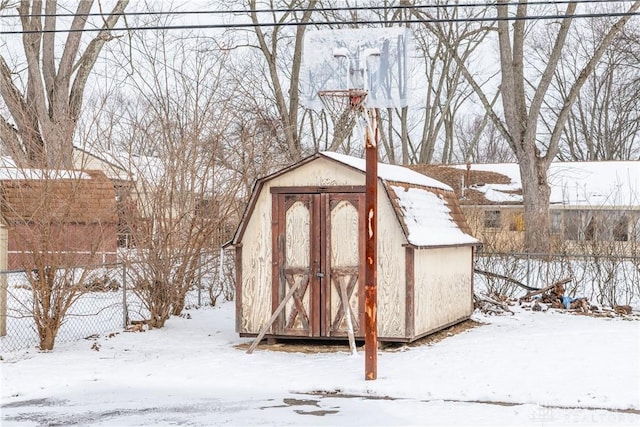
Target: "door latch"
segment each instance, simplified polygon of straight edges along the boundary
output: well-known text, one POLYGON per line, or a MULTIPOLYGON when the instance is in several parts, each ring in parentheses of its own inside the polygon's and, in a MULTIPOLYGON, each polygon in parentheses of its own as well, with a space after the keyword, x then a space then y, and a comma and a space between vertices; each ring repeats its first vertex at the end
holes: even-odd
POLYGON ((318 278, 322 278, 324 277, 324 273, 322 272, 317 272, 316 275, 318 278))

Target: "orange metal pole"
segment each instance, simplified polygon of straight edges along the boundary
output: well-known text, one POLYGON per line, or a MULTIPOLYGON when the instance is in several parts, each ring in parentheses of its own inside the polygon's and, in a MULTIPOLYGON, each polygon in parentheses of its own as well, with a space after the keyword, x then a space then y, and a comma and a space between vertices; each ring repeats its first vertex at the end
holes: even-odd
POLYGON ((365 231, 366 235, 365 256, 365 375, 365 380, 375 380, 377 376, 377 352, 378 348, 377 337, 377 208, 377 182, 378 148, 377 110, 373 108, 364 114, 370 114, 369 121, 365 134, 365 160, 366 164, 365 217, 366 226, 365 231))

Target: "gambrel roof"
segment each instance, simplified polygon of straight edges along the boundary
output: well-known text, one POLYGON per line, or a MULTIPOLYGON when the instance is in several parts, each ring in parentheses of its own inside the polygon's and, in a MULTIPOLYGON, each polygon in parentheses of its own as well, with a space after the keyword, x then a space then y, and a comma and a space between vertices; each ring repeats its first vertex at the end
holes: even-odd
MULTIPOLYGON (((404 167, 378 163, 378 179, 384 189, 384 194, 378 194, 378 198, 387 196, 393 206, 396 218, 404 233, 407 243, 415 247, 432 247, 480 244, 478 240, 472 237, 470 229, 459 206, 456 195, 450 186, 427 176, 404 167)), ((254 185, 250 201, 232 243, 236 244, 240 242, 246 222, 249 218, 262 188, 266 182, 311 162, 321 159, 329 160, 346 168, 354 169, 362 174, 362 183, 353 184, 364 184, 366 165, 364 159, 331 152, 322 152, 313 155, 275 173, 258 180, 254 185)))

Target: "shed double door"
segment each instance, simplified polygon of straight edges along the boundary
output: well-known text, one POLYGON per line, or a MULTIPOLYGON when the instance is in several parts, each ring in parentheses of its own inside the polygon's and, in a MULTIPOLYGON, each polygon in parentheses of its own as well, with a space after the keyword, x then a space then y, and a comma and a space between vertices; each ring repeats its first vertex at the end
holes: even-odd
POLYGON ((293 289, 293 293, 273 327, 274 335, 309 337, 346 337, 348 329, 347 310, 356 336, 364 337, 364 271, 359 258, 364 251, 360 218, 364 216, 364 187, 346 187, 334 192, 318 191, 294 192, 294 189, 273 189, 273 268, 272 313, 285 297, 293 289))

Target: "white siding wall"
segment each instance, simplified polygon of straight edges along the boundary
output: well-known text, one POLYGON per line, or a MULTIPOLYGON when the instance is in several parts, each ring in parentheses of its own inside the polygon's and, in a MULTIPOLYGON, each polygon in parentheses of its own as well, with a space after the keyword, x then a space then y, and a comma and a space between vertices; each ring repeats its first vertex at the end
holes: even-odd
POLYGON ((415 334, 420 335, 448 324, 469 317, 473 310, 471 285, 472 251, 471 247, 456 247, 452 248, 439 248, 415 250, 415 334))
POLYGON ((240 333, 258 333, 262 324, 268 320, 271 314, 271 264, 272 260, 271 253, 271 196, 268 191, 263 191, 259 197, 252 215, 247 225, 242 242, 242 299, 240 333))
POLYGON ((130 180, 129 176, 125 171, 94 156, 88 153, 73 149, 73 160, 75 168, 83 170, 99 170, 103 172, 111 179, 125 180, 126 181, 130 180))
POLYGON ((406 240, 402 230, 397 220, 392 206, 383 188, 378 185, 378 222, 377 235, 378 257, 377 288, 378 299, 377 308, 378 317, 377 321, 378 337, 405 337, 406 292, 405 265, 405 248, 406 240))

